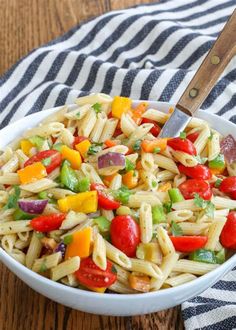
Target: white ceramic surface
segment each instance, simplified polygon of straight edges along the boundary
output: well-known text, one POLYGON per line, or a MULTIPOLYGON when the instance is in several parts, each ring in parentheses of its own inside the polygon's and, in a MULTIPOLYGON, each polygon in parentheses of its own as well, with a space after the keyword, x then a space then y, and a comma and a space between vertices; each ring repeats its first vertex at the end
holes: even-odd
MULTIPOLYGON (((4 250, 0 248, 0 260, 14 273, 29 286, 38 292, 51 299, 57 302, 75 309, 91 313, 98 314, 124 316, 146 314, 166 309, 177 305, 199 294, 212 285, 236 265, 236 254, 215 270, 193 281, 177 287, 144 294, 134 295, 104 294, 100 294, 69 287, 49 280, 35 273, 23 266, 8 255, 4 250)), ((8 126, 0 131, 0 148, 2 148, 27 129, 36 125, 47 116, 60 108, 54 108, 31 115, 16 122, 8 126)), ((235 125, 225 120, 207 112, 199 111, 197 116, 208 121, 210 125, 216 129, 224 135, 231 134, 236 138, 236 134, 235 125)), ((150 107, 166 112, 169 109, 170 105, 166 103, 154 102, 150 102, 150 107)), ((75 108, 74 104, 71 108, 75 108)))

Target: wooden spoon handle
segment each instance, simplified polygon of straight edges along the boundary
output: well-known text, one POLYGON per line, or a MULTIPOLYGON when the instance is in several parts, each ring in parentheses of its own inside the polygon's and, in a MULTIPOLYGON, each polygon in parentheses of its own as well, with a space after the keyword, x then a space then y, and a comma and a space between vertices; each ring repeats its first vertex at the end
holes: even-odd
POLYGON ((188 114, 193 115, 195 111, 199 108, 208 95, 225 68, 229 62, 236 53, 236 8, 233 13, 224 27, 221 33, 214 44, 196 73, 177 103, 176 107, 188 114))

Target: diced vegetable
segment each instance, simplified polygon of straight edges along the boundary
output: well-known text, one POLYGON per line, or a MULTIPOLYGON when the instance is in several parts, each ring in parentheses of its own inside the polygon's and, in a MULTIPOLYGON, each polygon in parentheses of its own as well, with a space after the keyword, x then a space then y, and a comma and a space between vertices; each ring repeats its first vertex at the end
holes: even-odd
MULTIPOLYGON (((165 192, 169 191, 172 187, 171 182, 167 181, 167 182, 160 183, 159 188, 158 186, 158 191, 161 192, 165 192)), ((153 184, 157 184, 156 182, 153 184)))
POLYGON ((17 208, 13 214, 13 219, 17 221, 20 220, 30 220, 35 217, 35 215, 29 214, 25 212, 18 208, 17 208))
POLYGON ((167 145, 167 139, 165 138, 158 138, 154 140, 143 140, 141 144, 141 146, 144 152, 151 153, 153 153, 157 147, 158 148, 159 152, 164 151, 166 149, 167 145))
POLYGON ((131 170, 134 170, 136 166, 135 163, 131 162, 127 157, 125 160, 125 171, 127 172, 131 170))
POLYGON ((117 141, 115 140, 107 140, 105 142, 104 140, 104 144, 107 145, 105 146, 109 148, 117 145, 117 141))
POLYGON ((189 140, 185 138, 186 139, 179 138, 181 137, 178 137, 174 138, 168 139, 167 144, 169 146, 174 150, 179 151, 181 151, 189 154, 192 155, 196 156, 197 154, 196 148, 195 147, 193 143, 189 140))
POLYGON ((163 206, 159 205, 157 205, 152 207, 152 216, 153 224, 158 224, 164 222, 166 222, 166 216, 164 212, 163 206))
POLYGON ((69 210, 73 210, 77 212, 89 213, 98 211, 97 210, 98 200, 97 192, 95 191, 91 191, 87 192, 84 192, 76 194, 77 195, 68 196, 64 198, 58 200, 58 206, 60 210, 60 211, 65 213, 69 211, 69 210))
POLYGON ((86 158, 87 154, 88 151, 91 145, 90 141, 87 139, 85 140, 84 140, 81 142, 75 145, 75 149, 80 152, 81 156, 84 158, 86 158))
POLYGON ((116 200, 120 201, 123 204, 127 204, 129 200, 129 198, 132 193, 126 186, 122 186, 121 188, 115 191, 113 191, 113 194, 116 200))
POLYGON ((144 118, 142 118, 142 124, 145 123, 150 123, 154 125, 151 129, 150 132, 153 136, 157 137, 159 134, 161 130, 161 128, 157 123, 156 121, 150 119, 144 118))
POLYGON ((88 257, 90 253, 90 247, 92 236, 92 229, 91 227, 87 227, 83 229, 83 230, 75 232, 72 235, 72 242, 67 245, 66 250, 65 259, 68 259, 75 256, 80 256, 78 257, 84 258, 88 257))
POLYGON ((180 202, 184 200, 183 196, 178 188, 171 188, 173 189, 169 189, 168 192, 170 199, 172 203, 180 202))
POLYGON ((43 213, 44 210, 48 202, 48 200, 30 200, 26 199, 24 200, 20 200, 19 199, 18 204, 21 210, 27 213, 34 214, 39 214, 43 213))
POLYGON ((221 244, 226 248, 232 249, 236 250, 236 211, 231 211, 228 215, 226 224, 225 225, 221 233, 220 240, 221 244))
POLYGON ((216 260, 217 264, 221 264, 225 262, 226 258, 225 254, 225 250, 223 247, 220 251, 215 254, 216 258, 216 260))
POLYGON ((122 115, 122 114, 127 112, 131 109, 131 105, 132 103, 131 99, 127 98, 128 97, 115 96, 112 103, 111 108, 112 106, 112 117, 120 119, 122 115))
POLYGON ((199 164, 193 167, 186 167, 183 165, 181 163, 178 167, 179 171, 184 174, 194 179, 200 179, 207 180, 211 179, 212 175, 211 172, 207 166, 199 164))
POLYGON ((197 194, 202 198, 205 200, 210 200, 212 196, 212 191, 209 183, 202 179, 189 179, 180 184, 179 187, 178 187, 182 194, 185 199, 193 199, 195 194, 197 194))
MULTIPOLYGON (((200 249, 204 247, 207 241, 207 236, 170 236, 170 238, 176 250, 177 251, 182 252, 186 252, 186 253, 194 251, 200 249)), ((191 260, 200 261, 204 261, 202 260, 197 260, 193 259, 191 260)), ((197 253, 196 256, 198 255, 197 253)))
POLYGON ((11 193, 8 198, 7 202, 3 209, 19 208, 18 207, 18 203, 17 203, 20 196, 20 190, 19 186, 15 185, 14 188, 14 193, 11 193))
MULTIPOLYGON (((126 162, 125 156, 123 154, 114 152, 109 152, 105 154, 98 157, 98 168, 99 170, 103 169, 106 170, 106 169, 111 167, 115 169, 114 170, 118 171, 124 168, 125 168, 126 162)), ((104 173, 105 175, 105 172, 104 173)))
POLYGON ((87 152, 87 155, 94 155, 101 151, 102 149, 103 143, 94 143, 96 142, 92 143, 87 152))
POLYGON ((109 231, 110 229, 111 222, 105 217, 104 216, 100 216, 94 219, 94 223, 98 225, 99 230, 102 232, 109 231))
POLYGON ((135 108, 130 111, 131 115, 132 118, 134 122, 138 125, 140 124, 142 120, 142 116, 145 111, 146 111, 148 103, 146 102, 142 102, 138 104, 135 108))
POLYGON ((70 166, 67 161, 64 161, 62 167, 61 166, 60 180, 63 185, 69 189, 74 192, 79 192, 79 181, 75 172, 70 166))
POLYGON ((210 250, 204 249, 199 249, 190 254, 190 260, 201 262, 215 264, 217 263, 216 257, 214 252, 210 250))
POLYGON ((76 149, 76 145, 80 144, 82 141, 86 140, 90 141, 89 140, 87 137, 83 136, 76 136, 75 135, 74 140, 72 144, 73 149, 76 149))
POLYGON ((61 149, 63 145, 62 143, 57 143, 53 145, 52 149, 57 151, 60 152, 61 152, 61 149))
POLYGON ((94 184, 91 184, 91 190, 93 190, 97 191, 98 197, 98 206, 106 210, 112 210, 116 209, 120 206, 120 202, 116 201, 110 193, 109 191, 104 185, 96 183, 92 183, 94 184))
POLYGON ((219 188, 219 190, 225 193, 233 193, 231 192, 236 191, 236 176, 231 176, 229 177, 228 177, 222 180, 221 184, 219 188))
POLYGON ((31 183, 35 181, 39 180, 47 176, 46 168, 44 167, 42 163, 38 162, 35 163, 17 171, 21 184, 26 184, 31 183))
POLYGON ((225 168, 225 166, 224 155, 220 154, 216 157, 216 158, 210 161, 209 162, 208 164, 209 168, 214 169, 216 169, 221 170, 225 168))
POLYGON ((35 145, 38 150, 40 150, 42 148, 43 144, 45 141, 45 139, 39 136, 32 136, 34 137, 30 137, 29 140, 33 145, 35 145))
POLYGON ((79 169, 81 165, 82 162, 81 157, 79 152, 68 147, 64 145, 61 149, 62 158, 68 160, 70 163, 72 168, 75 169, 79 169))
POLYGON ((221 152, 225 157, 225 158, 229 164, 234 163, 232 162, 236 161, 236 142, 233 136, 232 135, 228 135, 222 140, 220 144, 221 148, 221 152))
POLYGON ((89 191, 90 185, 90 181, 88 177, 83 177, 85 178, 79 179, 78 185, 79 189, 80 192, 84 192, 89 191))
POLYGON ((43 191, 38 193, 38 198, 41 199, 48 199, 48 195, 46 191, 43 191))
POLYGON ((35 146, 28 140, 21 140, 20 143, 21 150, 22 150, 24 154, 28 156, 30 155, 30 150, 35 146))
POLYGON ((116 270, 112 263, 108 260, 107 261, 107 266, 106 270, 101 270, 93 261, 91 257, 87 257, 89 258, 83 259, 81 261, 79 270, 76 271, 75 274, 79 282, 95 291, 98 291, 98 287, 102 289, 98 292, 104 292, 104 288, 106 288, 113 284, 117 279, 116 270))
POLYGON ((128 172, 122 176, 122 180, 123 184, 129 188, 130 189, 132 189, 137 186, 138 182, 138 172, 136 170, 132 170, 128 172))
POLYGON ((60 242, 56 247, 54 250, 54 252, 61 252, 63 259, 65 256, 66 247, 64 243, 65 242, 60 242))
POLYGON ((31 220, 30 224, 32 228, 36 231, 41 232, 50 232, 50 231, 59 229, 62 223, 66 216, 66 214, 58 213, 53 213, 55 214, 44 215, 37 217, 31 220))
POLYGON ((26 167, 37 162, 42 162, 43 165, 45 165, 47 173, 48 174, 49 174, 55 169, 61 165, 62 158, 60 153, 58 151, 54 150, 44 150, 46 151, 41 151, 39 152, 35 155, 30 158, 25 162, 24 167, 26 167))
POLYGON ((130 274, 129 277, 129 281, 130 287, 134 289, 135 290, 142 292, 149 292, 151 285, 151 281, 149 277, 145 275, 135 276, 137 275, 130 274))

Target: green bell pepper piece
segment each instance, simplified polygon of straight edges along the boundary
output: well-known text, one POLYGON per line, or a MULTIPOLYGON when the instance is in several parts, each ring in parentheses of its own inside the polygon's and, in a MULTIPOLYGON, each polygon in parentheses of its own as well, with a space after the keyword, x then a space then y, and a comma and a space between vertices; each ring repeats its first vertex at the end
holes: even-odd
POLYGON ((53 145, 52 148, 53 150, 57 150, 57 151, 61 152, 61 149, 63 145, 62 143, 57 143, 53 145))
POLYGON ((41 199, 48 199, 48 196, 46 191, 43 191, 38 193, 38 198, 41 199))
POLYGON ((75 192, 79 192, 79 181, 75 172, 69 165, 68 162, 63 162, 63 164, 61 168, 60 179, 61 183, 66 187, 72 191, 75 192))
POLYGON ((78 187, 80 192, 84 192, 89 191, 90 183, 90 182, 89 178, 85 177, 81 179, 78 182, 78 187))
POLYGON ((219 154, 216 158, 210 161, 209 162, 208 164, 209 168, 214 169, 219 169, 219 170, 224 168, 225 167, 225 163, 224 156, 225 155, 219 154))
POLYGON ((205 249, 200 249, 195 251, 190 254, 190 260, 201 262, 213 264, 216 264, 217 262, 215 254, 213 251, 205 249))
POLYGON ((174 203, 183 201, 184 199, 179 189, 177 188, 171 188, 173 189, 169 189, 168 192, 171 202, 174 203))
POLYGON ((226 258, 225 255, 225 249, 223 248, 218 252, 217 252, 215 256, 216 256, 216 260, 218 264, 220 264, 224 263, 226 258))
POLYGON ((152 216, 153 224, 158 224, 164 222, 166 222, 166 215, 165 215, 163 207, 161 205, 157 205, 152 207, 152 216))
POLYGON ((39 151, 42 147, 43 145, 43 144, 45 141, 45 139, 41 137, 36 135, 37 136, 30 137, 29 140, 32 144, 34 144, 39 151))
POLYGON ((110 229, 111 222, 105 217, 104 216, 100 216, 94 219, 94 223, 97 224, 100 231, 103 232, 109 231, 110 229))

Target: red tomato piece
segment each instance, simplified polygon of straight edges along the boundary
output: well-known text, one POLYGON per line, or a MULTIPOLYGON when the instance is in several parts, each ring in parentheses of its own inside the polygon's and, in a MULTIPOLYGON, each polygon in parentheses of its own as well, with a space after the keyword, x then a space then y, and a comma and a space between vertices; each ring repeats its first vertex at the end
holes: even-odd
POLYGON ((228 177, 223 180, 220 185, 219 188, 220 191, 226 193, 231 193, 235 191, 236 191, 236 176, 230 176, 232 177, 228 177))
POLYGON ((207 236, 170 236, 170 238, 174 246, 176 251, 182 252, 186 252, 186 253, 195 251, 196 250, 204 247, 207 241, 207 236))
POLYGON ((201 179, 190 179, 188 180, 187 180, 181 184, 180 184, 178 188, 179 188, 181 192, 185 199, 192 199, 194 198, 194 194, 199 194, 200 197, 206 200, 210 200, 212 196, 212 192, 209 183, 201 179))
POLYGON ((160 126, 153 120, 145 118, 142 119, 142 124, 145 123, 152 123, 154 125, 150 131, 156 138, 159 134, 161 130, 160 126))
POLYGON ((114 131, 113 137, 116 137, 122 134, 123 133, 121 129, 120 128, 116 128, 115 133, 114 131))
POLYGON ((133 258, 136 254, 136 249, 138 245, 140 242, 140 228, 139 226, 131 216, 127 215, 125 216, 117 216, 112 220, 110 230, 112 244, 123 252, 128 256, 133 258))
POLYGON ((228 216, 227 219, 227 221, 221 233, 220 240, 222 245, 226 248, 232 249, 236 249, 236 211, 231 211, 228 216))
POLYGON ((114 283, 117 279, 116 271, 114 268, 113 264, 108 260, 107 261, 107 266, 106 270, 101 270, 93 261, 91 257, 87 257, 87 258, 81 260, 80 267, 75 273, 75 275, 81 284, 82 284, 89 287, 108 287, 114 283))
POLYGON ((48 158, 49 160, 49 164, 45 166, 47 173, 48 174, 49 174, 56 168, 60 166, 62 161, 62 157, 60 153, 56 150, 47 150, 39 152, 38 153, 30 158, 24 163, 24 167, 25 167, 32 164, 36 162, 41 162, 46 159, 48 158))
POLYGON ((91 184, 91 190, 96 190, 98 194, 98 205, 102 208, 106 210, 112 210, 116 209, 121 205, 120 202, 114 200, 113 196, 109 195, 108 191, 105 186, 101 184, 100 184, 95 183, 91 184))
POLYGON ((232 191, 230 194, 231 199, 236 200, 236 191, 232 191))
POLYGON ((198 137, 200 133, 197 131, 193 133, 187 135, 187 139, 191 141, 193 144, 195 142, 198 137))
POLYGON ((181 139, 180 137, 176 137, 176 138, 169 139, 167 142, 167 145, 171 147, 173 149, 177 151, 181 151, 191 155, 197 155, 197 152, 195 147, 191 141, 186 138, 187 139, 181 139))
POLYGON ((212 175, 208 167, 204 165, 201 165, 199 164, 193 167, 185 167, 184 165, 180 164, 178 167, 179 171, 184 174, 192 178, 196 179, 200 179, 207 180, 211 179, 212 175))
POLYGON ((44 215, 37 217, 31 220, 30 224, 32 228, 36 231, 43 232, 50 232, 50 231, 59 229, 62 223, 66 216, 66 214, 60 213, 53 213, 55 214, 44 215))
POLYGON ((75 136, 74 139, 74 141, 72 145, 73 149, 75 149, 75 146, 81 142, 85 140, 87 140, 89 139, 83 136, 75 136))

